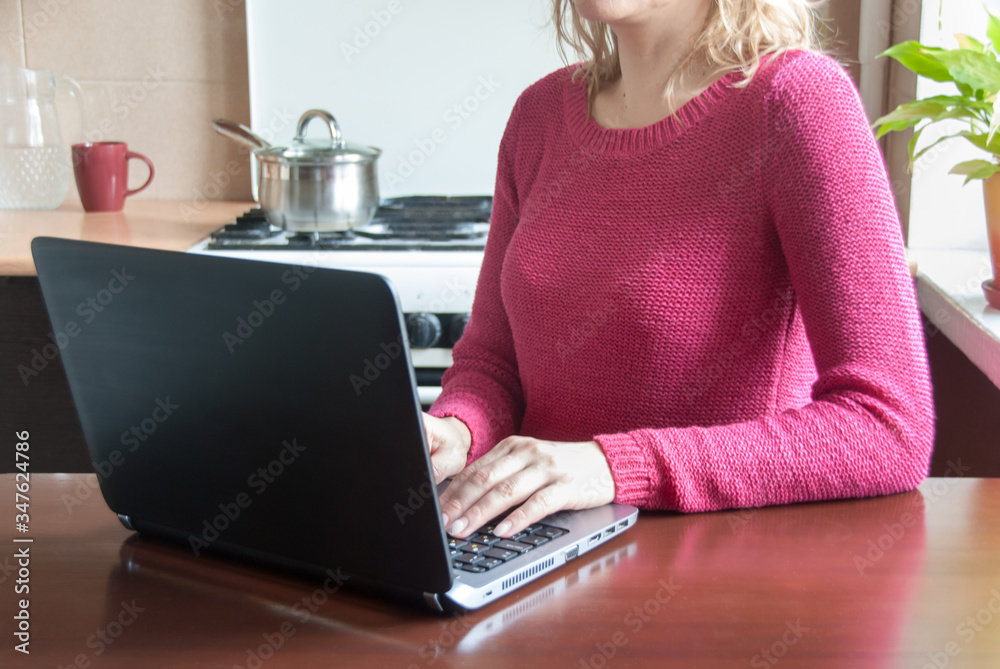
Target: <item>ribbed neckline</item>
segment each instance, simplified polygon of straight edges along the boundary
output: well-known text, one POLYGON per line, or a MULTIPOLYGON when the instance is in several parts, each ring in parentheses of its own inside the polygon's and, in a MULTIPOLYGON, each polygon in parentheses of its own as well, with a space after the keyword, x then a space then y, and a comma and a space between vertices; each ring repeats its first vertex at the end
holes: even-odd
POLYGON ((730 90, 730 86, 744 76, 740 71, 734 71, 721 77, 671 115, 651 125, 639 128, 614 129, 601 126, 593 118, 589 117, 586 84, 582 78, 574 81, 568 76, 564 91, 566 119, 571 133, 581 145, 598 153, 621 154, 632 154, 644 152, 670 143, 692 128, 714 111, 730 90))

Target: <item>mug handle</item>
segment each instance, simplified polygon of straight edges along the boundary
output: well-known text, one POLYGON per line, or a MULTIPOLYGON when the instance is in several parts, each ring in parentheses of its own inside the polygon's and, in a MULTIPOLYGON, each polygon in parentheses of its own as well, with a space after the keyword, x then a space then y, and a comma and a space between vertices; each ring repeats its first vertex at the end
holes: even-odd
POLYGON ((155 174, 154 167, 150 159, 143 155, 132 151, 126 151, 126 160, 133 159, 139 159, 146 163, 149 169, 149 176, 145 183, 137 189, 127 190, 124 194, 125 197, 133 195, 143 190, 149 186, 155 174))

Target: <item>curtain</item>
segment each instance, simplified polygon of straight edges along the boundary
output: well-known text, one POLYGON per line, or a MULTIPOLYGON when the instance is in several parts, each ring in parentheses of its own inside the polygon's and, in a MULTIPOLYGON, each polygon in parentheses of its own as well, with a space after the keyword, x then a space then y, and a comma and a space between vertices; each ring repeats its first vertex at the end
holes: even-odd
MULTIPOLYGON (((893 44, 908 40, 919 40, 923 0, 832 0, 827 4, 828 42, 831 52, 845 65, 859 88, 869 119, 873 121, 902 103, 914 99, 916 92, 916 75, 890 59, 876 59, 877 55, 893 44)), ((891 133, 882 139, 880 143, 886 162, 903 228, 904 239, 907 235, 910 197, 910 181, 907 146, 913 131, 891 133)))

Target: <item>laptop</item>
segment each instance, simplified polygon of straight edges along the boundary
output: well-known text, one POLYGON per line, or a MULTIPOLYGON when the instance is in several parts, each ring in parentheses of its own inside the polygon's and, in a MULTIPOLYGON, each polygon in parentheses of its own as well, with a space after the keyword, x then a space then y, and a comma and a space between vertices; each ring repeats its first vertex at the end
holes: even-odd
POLYGON ((551 515, 518 538, 504 542, 483 529, 476 541, 453 540, 444 533, 403 317, 393 285, 379 274, 234 259, 41 237, 32 241, 34 263, 77 411, 104 499, 129 530, 185 544, 195 556, 213 552, 323 579, 324 583, 356 585, 423 603, 438 611, 479 608, 631 529, 638 509, 618 504, 551 515))

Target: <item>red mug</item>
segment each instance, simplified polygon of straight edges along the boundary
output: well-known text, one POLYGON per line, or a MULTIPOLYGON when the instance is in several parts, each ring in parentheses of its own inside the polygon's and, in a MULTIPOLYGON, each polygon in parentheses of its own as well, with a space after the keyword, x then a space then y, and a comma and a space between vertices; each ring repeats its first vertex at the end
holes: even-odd
POLYGON ((72 155, 76 182, 83 207, 86 212, 111 211, 119 211, 123 209, 125 197, 130 196, 143 190, 150 184, 154 176, 154 168, 152 163, 145 155, 129 151, 125 142, 88 142, 72 145, 72 155), (149 177, 143 185, 136 189, 128 190, 128 160, 134 158, 144 161, 149 169, 149 177))

